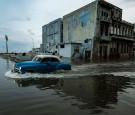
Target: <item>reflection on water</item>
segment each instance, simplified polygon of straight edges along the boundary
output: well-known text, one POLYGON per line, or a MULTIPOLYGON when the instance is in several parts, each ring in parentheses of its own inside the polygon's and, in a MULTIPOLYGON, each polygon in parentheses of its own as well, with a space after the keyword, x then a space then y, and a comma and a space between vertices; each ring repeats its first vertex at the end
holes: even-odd
POLYGON ((51 87, 57 84, 59 80, 57 79, 46 79, 40 78, 42 79, 34 79, 24 80, 26 79, 22 80, 24 79, 20 80, 18 79, 14 81, 19 85, 17 86, 21 87, 34 86, 34 84, 37 88, 42 89, 49 87, 51 87))
POLYGON ((93 110, 90 112, 94 114, 96 113, 100 113, 104 112, 99 108, 113 109, 113 105, 117 104, 118 100, 118 92, 126 92, 123 90, 130 86, 130 79, 126 77, 110 76, 112 75, 106 76, 108 75, 100 76, 86 77, 67 79, 49 79, 23 80, 16 80, 16 83, 20 86, 22 87, 31 86, 35 85, 36 87, 42 90, 50 89, 54 89, 57 95, 58 95, 61 97, 69 97, 67 96, 73 97, 66 100, 70 101, 77 100, 77 102, 73 103, 72 101, 72 106, 75 106, 82 110, 84 109, 88 109, 93 110))
POLYGON ((8 70, 9 70, 9 66, 10 68, 9 63, 9 59, 6 60, 7 67, 6 65, 7 69, 8 70))
MULTIPOLYGON (((0 115, 88 115, 93 114, 98 115, 96 114, 105 115, 105 114, 112 115, 134 115, 135 111, 135 65, 134 61, 113 63, 112 62, 102 63, 84 63, 79 60, 72 60, 72 70, 67 72, 58 72, 50 74, 40 75, 36 73, 34 78, 32 73, 30 76, 34 79, 14 79, 3 77, 6 71, 12 68, 13 62, 8 60, 0 59, 0 64, 2 65, 0 69, 0 115), (107 72, 109 74, 103 74, 107 72)), ((24 76, 27 77, 29 76, 24 76)))

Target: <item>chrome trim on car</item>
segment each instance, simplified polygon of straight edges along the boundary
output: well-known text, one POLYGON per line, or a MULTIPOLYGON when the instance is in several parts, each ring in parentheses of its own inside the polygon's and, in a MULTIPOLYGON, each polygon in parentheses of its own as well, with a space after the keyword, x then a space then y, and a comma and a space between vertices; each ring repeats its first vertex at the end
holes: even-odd
POLYGON ((14 72, 21 73, 20 69, 19 69, 15 67, 14 68, 12 72, 14 72))

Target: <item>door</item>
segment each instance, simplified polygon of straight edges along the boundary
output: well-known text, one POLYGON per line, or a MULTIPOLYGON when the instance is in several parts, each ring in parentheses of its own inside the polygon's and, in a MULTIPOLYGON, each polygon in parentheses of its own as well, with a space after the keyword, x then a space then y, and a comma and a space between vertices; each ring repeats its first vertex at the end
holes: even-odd
POLYGON ((107 59, 107 46, 104 46, 103 54, 103 58, 106 59, 107 59))
POLYGON ((49 65, 50 63, 50 68, 52 72, 56 70, 57 66, 61 63, 60 62, 57 58, 53 57, 51 57, 50 60, 49 65))
POLYGON ((85 51, 85 59, 90 59, 91 51, 85 51))
POLYGON ((38 68, 38 71, 41 73, 47 73, 51 71, 51 65, 49 64, 50 62, 50 58, 47 57, 42 59, 40 64, 38 68))

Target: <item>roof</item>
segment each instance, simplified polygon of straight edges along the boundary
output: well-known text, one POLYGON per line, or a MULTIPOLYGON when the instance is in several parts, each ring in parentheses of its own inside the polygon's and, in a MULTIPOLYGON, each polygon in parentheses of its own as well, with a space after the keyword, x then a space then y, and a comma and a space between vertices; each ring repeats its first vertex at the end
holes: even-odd
POLYGON ((56 19, 42 26, 42 28, 43 28, 53 23, 58 21, 62 21, 64 19, 61 18, 57 18, 59 19, 56 19))
POLYGON ((46 57, 57 57, 59 56, 51 55, 37 55, 35 56, 43 58, 46 57))
POLYGON ((124 20, 122 20, 122 23, 130 25, 131 26, 135 26, 133 24, 124 20))
POLYGON ((36 57, 45 58, 45 57, 56 58, 61 61, 61 60, 58 56, 52 55, 36 55, 36 57))
POLYGON ((104 0, 99 0, 99 3, 103 5, 105 5, 111 8, 115 8, 121 10, 122 12, 122 9, 113 4, 110 3, 104 0))

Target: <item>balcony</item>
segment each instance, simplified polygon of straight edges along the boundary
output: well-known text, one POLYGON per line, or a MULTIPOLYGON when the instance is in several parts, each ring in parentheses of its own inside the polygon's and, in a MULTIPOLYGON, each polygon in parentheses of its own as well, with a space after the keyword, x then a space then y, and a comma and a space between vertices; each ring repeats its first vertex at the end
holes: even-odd
POLYGON ((131 41, 135 42, 135 39, 133 37, 129 37, 117 35, 111 35, 111 39, 112 38, 123 40, 131 41))
POLYGON ((105 22, 111 23, 112 22, 110 18, 108 17, 102 17, 104 16, 100 17, 100 21, 105 22))
POLYGON ((100 39, 102 41, 109 41, 107 42, 111 41, 111 37, 109 36, 101 36, 100 39))

